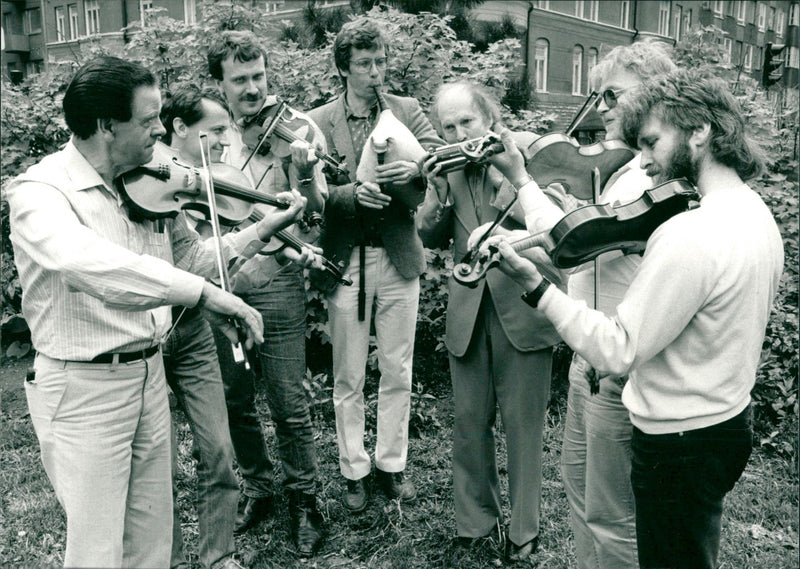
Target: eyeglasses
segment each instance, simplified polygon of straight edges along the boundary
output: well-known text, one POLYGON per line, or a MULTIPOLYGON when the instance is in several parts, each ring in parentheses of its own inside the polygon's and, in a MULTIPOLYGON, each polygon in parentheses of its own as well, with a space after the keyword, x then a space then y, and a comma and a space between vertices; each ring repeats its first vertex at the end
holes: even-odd
POLYGON ((608 89, 602 93, 601 97, 603 101, 610 110, 616 107, 618 103, 619 96, 624 93, 627 89, 620 89, 616 90, 608 89))
POLYGON ((387 60, 384 56, 380 58, 370 59, 362 59, 355 61, 351 61, 350 67, 353 72, 360 73, 370 73, 373 63, 379 71, 385 69, 387 65, 387 60))

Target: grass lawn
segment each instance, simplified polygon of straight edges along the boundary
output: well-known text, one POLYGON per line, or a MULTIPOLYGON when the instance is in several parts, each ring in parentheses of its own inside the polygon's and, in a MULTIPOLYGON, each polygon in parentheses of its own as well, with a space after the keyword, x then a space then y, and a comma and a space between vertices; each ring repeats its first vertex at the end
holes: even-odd
MULTIPOLYGON (((240 555, 250 568, 479 568, 503 566, 500 544, 490 539, 479 540, 468 550, 454 544, 455 528, 452 500, 450 461, 452 417, 451 394, 443 381, 439 392, 431 391, 436 399, 426 398, 416 417, 424 419, 422 433, 410 442, 408 473, 417 485, 418 498, 413 505, 401 505, 376 494, 367 510, 358 516, 347 513, 340 501, 343 482, 338 469, 331 403, 319 407, 315 416, 320 473, 319 503, 328 523, 328 536, 317 558, 297 561, 289 548, 287 498, 278 498, 274 515, 237 541, 240 555)), ((0 370, 0 567, 59 567, 63 558, 66 521, 39 460, 38 444, 28 415, 22 385, 28 360, 4 362, 0 370)), ((744 475, 726 501, 720 567, 728 569, 777 569, 798 567, 798 481, 796 463, 755 450, 744 475)), ((554 396, 547 419, 544 448, 544 479, 539 550, 526 566, 555 569, 576 567, 567 505, 559 473, 560 442, 563 426, 565 385, 553 385, 554 396)), ((175 414, 179 421, 180 460, 179 499, 182 509, 182 526, 191 560, 196 563, 197 519, 193 504, 195 492, 195 466, 191 456, 191 434, 180 412, 175 414)), ((263 398, 258 398, 267 436, 274 457, 275 436, 263 398)), ((505 484, 504 445, 499 436, 501 478, 505 484)), ((367 448, 374 448, 374 437, 370 435, 367 448)), ((275 492, 282 493, 276 481, 275 492)))

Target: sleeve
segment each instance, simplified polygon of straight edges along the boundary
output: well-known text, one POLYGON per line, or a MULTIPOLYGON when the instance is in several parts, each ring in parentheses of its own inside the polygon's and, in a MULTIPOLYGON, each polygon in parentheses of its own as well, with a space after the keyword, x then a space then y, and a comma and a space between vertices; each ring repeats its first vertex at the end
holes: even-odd
POLYGON ((679 218, 674 218, 661 226, 651 237, 643 260, 614 317, 605 316, 602 312, 588 308, 583 301, 575 301, 553 287, 547 290, 540 303, 540 307, 567 344, 599 371, 622 375, 653 357, 674 341, 704 304, 711 288, 714 261, 712 253, 698 245, 698 236, 684 223, 671 223, 679 218))
POLYGON ((447 248, 453 232, 452 227, 453 219, 452 204, 441 204, 434 188, 428 186, 424 201, 420 204, 415 217, 416 228, 424 246, 430 248, 447 248))
MULTIPOLYGON (((99 299, 112 308, 123 310, 145 310, 163 305, 176 304, 192 306, 198 301, 203 285, 203 279, 173 267, 168 261, 149 255, 139 255, 111 241, 82 223, 64 194, 55 187, 42 183, 25 182, 10 185, 7 194, 11 212, 10 220, 12 240, 38 265, 49 271, 58 273, 66 285, 99 299)), ((120 210, 120 219, 110 222, 129 223, 120 210)))

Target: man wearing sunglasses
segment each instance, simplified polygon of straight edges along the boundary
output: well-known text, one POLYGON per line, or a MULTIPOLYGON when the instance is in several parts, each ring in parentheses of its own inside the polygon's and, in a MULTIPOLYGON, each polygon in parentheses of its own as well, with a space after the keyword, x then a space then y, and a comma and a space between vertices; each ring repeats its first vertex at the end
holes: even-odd
MULTIPOLYGON (((580 355, 575 354, 570 369, 567 413, 562 448, 562 476, 570 510, 579 569, 633 569, 638 567, 633 493, 630 482, 631 424, 627 410, 622 404, 621 395, 627 376, 605 376, 601 378, 580 355)), ((621 101, 626 101, 646 79, 673 71, 676 67, 660 43, 640 42, 627 46, 618 46, 608 53, 590 73, 590 82, 601 95, 598 100, 598 111, 604 123, 607 140, 621 139, 621 101)), ((588 263, 574 271, 568 282, 569 296, 612 316, 641 260, 640 256, 611 252, 598 257, 596 263, 588 263)), ((599 197, 599 203, 627 203, 639 197, 654 184, 639 164, 638 154, 611 177, 599 197)), ((519 198, 525 212, 527 230, 533 234, 550 228, 565 215, 533 182, 520 188, 519 198)), ((470 245, 482 234, 480 228, 470 236, 470 245)), ((499 161, 507 158, 498 154, 499 161)))
MULTIPOLYGON (((334 401, 341 472, 346 480, 343 502, 348 511, 359 512, 366 508, 371 459, 364 447, 365 422, 363 389, 370 338, 370 316, 373 310, 378 359, 381 372, 377 414, 377 436, 375 452, 376 482, 388 498, 406 501, 415 498, 414 485, 404 477, 407 455, 413 351, 419 292, 419 276, 425 269, 424 249, 414 226, 413 210, 380 190, 380 183, 416 184, 421 196, 425 187, 416 162, 399 160, 376 166, 377 183, 356 181, 356 173, 366 141, 376 125, 379 113, 375 90, 383 84, 387 63, 387 41, 377 24, 365 17, 343 25, 333 45, 335 64, 346 90, 340 97, 308 114, 324 133, 329 151, 345 158, 351 173, 328 181, 329 197, 325 207, 325 230, 320 241, 325 255, 348 266, 351 273, 359 276, 356 286, 346 287, 324 282, 319 273, 311 275, 317 287, 328 293, 328 311, 333 351, 334 401)), ((415 99, 385 94, 386 105, 425 148, 443 144, 415 99)))

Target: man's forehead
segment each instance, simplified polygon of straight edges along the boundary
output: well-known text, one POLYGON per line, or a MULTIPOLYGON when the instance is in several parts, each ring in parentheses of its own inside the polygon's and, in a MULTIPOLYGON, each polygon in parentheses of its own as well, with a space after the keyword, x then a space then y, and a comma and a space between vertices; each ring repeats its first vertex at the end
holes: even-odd
POLYGON ((258 58, 246 61, 238 60, 232 54, 231 56, 222 61, 223 76, 238 76, 261 72, 263 72, 266 68, 263 55, 260 55, 258 58))
POLYGON ((141 86, 136 88, 133 93, 131 111, 133 117, 139 118, 154 112, 160 112, 161 106, 161 95, 158 87, 154 86, 141 86))
POLYGON ((364 49, 353 47, 351 47, 351 58, 357 58, 361 56, 385 56, 385 48, 383 44, 378 44, 376 46, 364 49))

